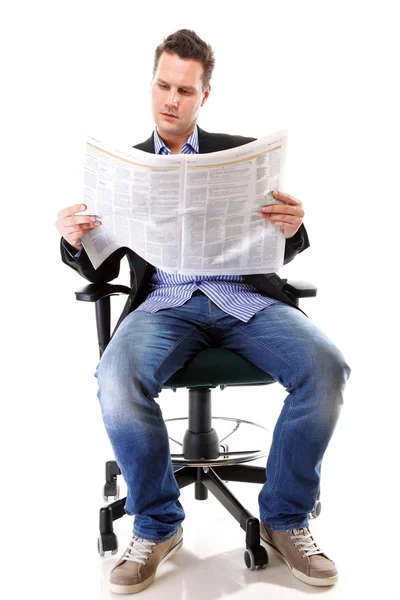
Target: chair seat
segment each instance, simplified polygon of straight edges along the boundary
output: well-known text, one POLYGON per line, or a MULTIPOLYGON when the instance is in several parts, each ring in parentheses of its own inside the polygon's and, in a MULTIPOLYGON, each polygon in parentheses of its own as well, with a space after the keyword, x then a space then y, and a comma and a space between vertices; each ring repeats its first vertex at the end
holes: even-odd
POLYGON ((215 387, 219 385, 258 385, 274 383, 275 381, 272 376, 266 373, 238 354, 226 349, 220 348, 208 348, 200 352, 182 368, 172 375, 163 386, 163 388, 209 387, 215 387))

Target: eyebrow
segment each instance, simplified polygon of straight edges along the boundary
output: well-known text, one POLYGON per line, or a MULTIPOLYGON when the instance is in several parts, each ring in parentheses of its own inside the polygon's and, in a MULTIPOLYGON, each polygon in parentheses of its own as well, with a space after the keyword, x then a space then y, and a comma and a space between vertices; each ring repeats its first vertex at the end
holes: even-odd
MULTIPOLYGON (((180 88, 181 89, 185 89, 193 91, 197 91, 195 90, 197 89, 192 86, 185 85, 181 85, 180 88)), ((168 85, 170 85, 169 83, 164 80, 157 78, 156 82, 168 85)))

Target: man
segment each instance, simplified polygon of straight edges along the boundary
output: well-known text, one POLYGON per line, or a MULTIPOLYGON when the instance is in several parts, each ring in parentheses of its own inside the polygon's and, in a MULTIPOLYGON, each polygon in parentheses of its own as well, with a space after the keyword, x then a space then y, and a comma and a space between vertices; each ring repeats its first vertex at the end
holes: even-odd
MULTIPOLYGON (((120 260, 127 252, 135 275, 131 293, 113 336, 96 368, 103 421, 128 490, 125 512, 135 516, 132 542, 110 573, 109 589, 118 593, 136 593, 149 586, 154 579, 157 567, 182 546, 182 522, 185 517, 171 463, 167 430, 156 398, 166 380, 204 348, 214 345, 232 349, 270 374, 286 388, 288 395, 276 424, 266 469, 267 479, 259 495, 261 539, 284 559, 295 576, 311 585, 326 586, 336 582, 338 574, 335 564, 319 547, 308 528, 308 514, 313 509, 319 488, 321 461, 334 430, 343 401, 343 391, 351 370, 340 352, 280 288, 278 275, 212 276, 172 276, 154 267, 126 248, 115 252, 95 271, 82 247, 81 237, 96 225, 94 217, 73 215, 85 208, 75 205, 59 211, 56 225, 61 235, 61 260, 92 282, 109 281, 118 276, 120 260)), ((192 31, 182 29, 166 38, 156 51, 151 89, 153 115, 156 127, 151 137, 135 148, 158 154, 212 152, 246 144, 254 138, 207 133, 196 125, 200 110, 209 97, 214 58, 212 49, 192 31)), ((290 194, 275 194, 286 204, 270 206, 260 216, 281 229, 286 237, 285 264, 310 245, 303 222, 303 204, 290 194)))

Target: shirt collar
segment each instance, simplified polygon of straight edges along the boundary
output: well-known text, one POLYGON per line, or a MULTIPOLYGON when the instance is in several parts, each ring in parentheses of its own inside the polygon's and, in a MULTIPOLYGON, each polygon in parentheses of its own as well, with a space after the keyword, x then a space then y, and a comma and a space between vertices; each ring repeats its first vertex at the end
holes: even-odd
MULTIPOLYGON (((183 144, 182 149, 186 146, 190 146, 190 147, 194 153, 199 153, 198 129, 196 125, 193 131, 189 136, 185 143, 183 144)), ((164 147, 169 155, 171 152, 159 135, 155 127, 154 134, 154 142, 155 154, 161 154, 164 147)))

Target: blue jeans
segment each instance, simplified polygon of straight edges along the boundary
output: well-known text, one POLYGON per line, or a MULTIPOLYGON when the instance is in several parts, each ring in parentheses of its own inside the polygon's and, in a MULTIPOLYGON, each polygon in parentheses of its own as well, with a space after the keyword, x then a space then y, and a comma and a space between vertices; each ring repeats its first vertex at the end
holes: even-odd
POLYGON ((134 532, 145 539, 158 542, 172 538, 185 516, 171 462, 168 434, 159 404, 155 401, 165 382, 200 351, 209 347, 223 347, 240 354, 283 385, 288 393, 275 426, 266 468, 267 479, 258 497, 261 520, 272 530, 285 530, 308 526, 308 515, 313 509, 319 489, 321 462, 336 425, 343 402, 343 391, 351 370, 340 351, 303 313, 291 306, 280 302, 262 309, 246 323, 224 312, 203 293, 198 291, 182 306, 160 310, 156 313, 132 312, 122 322, 103 354, 95 373, 98 380, 98 395, 104 424, 128 491, 124 512, 134 516, 134 532))

